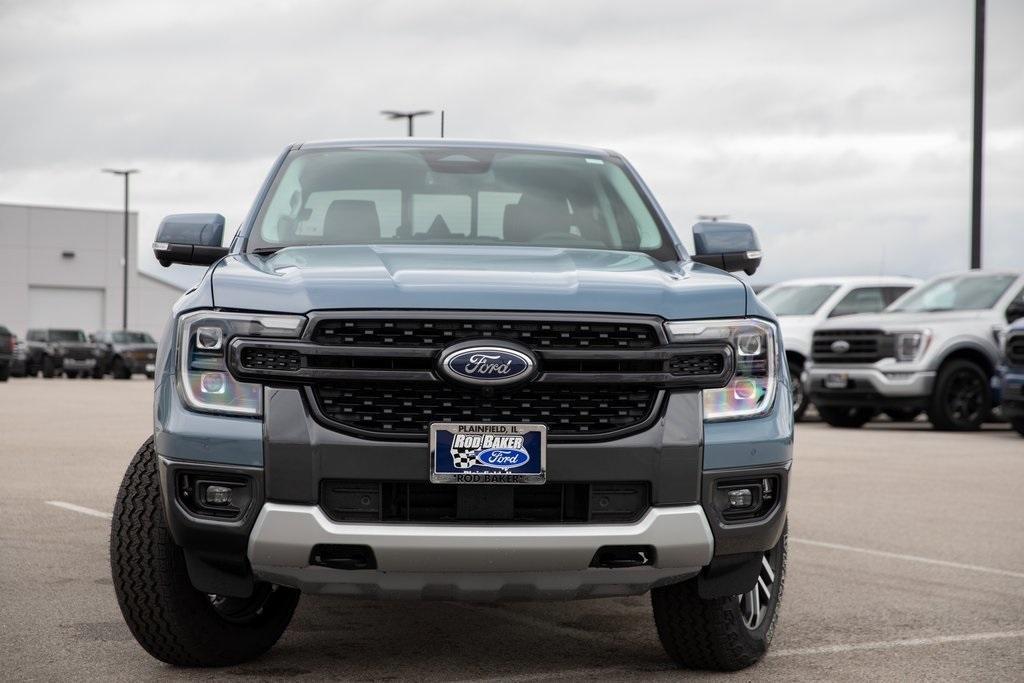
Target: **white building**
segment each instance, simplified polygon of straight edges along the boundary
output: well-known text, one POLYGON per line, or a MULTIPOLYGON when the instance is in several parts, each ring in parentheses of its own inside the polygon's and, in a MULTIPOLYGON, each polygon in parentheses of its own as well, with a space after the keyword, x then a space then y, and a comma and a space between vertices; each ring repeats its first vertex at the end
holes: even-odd
MULTIPOLYGON (((47 327, 84 329, 87 333, 102 329, 120 329, 122 325, 124 230, 123 211, 0 204, 0 323, 22 338, 28 328, 47 327)), ((173 303, 183 292, 179 286, 139 271, 137 267, 137 214, 132 212, 129 221, 128 329, 148 332, 158 339, 173 303)))

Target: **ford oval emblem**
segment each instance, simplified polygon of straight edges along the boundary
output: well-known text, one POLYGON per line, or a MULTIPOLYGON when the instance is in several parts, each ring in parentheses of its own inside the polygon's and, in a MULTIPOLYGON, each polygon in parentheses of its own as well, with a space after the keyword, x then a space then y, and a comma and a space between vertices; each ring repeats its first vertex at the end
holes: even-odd
POLYGON ((849 342, 845 340, 840 339, 833 342, 830 346, 831 352, 838 354, 843 354, 849 351, 851 346, 849 342))
POLYGON ((523 450, 502 448, 492 448, 483 450, 476 455, 476 460, 482 465, 497 469, 507 470, 517 468, 522 466, 529 462, 530 458, 529 454, 523 450))
POLYGON ((499 385, 519 382, 527 379, 533 375, 536 369, 536 364, 532 355, 525 349, 520 350, 506 346, 467 344, 463 343, 450 347, 443 352, 440 361, 440 368, 443 373, 460 382, 482 385, 499 385))

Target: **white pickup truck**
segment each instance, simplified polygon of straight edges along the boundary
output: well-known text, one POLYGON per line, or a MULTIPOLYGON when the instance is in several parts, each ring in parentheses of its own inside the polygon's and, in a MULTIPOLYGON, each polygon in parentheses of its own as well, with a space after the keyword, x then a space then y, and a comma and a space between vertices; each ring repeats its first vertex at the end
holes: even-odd
POLYGON ((866 276, 862 277, 832 277, 793 279, 773 285, 759 295, 763 302, 776 313, 780 324, 792 382, 794 418, 801 419, 809 403, 808 394, 800 378, 807 360, 811 355, 813 329, 828 319, 858 313, 875 313, 882 310, 902 295, 919 284, 920 280, 905 277, 866 276))

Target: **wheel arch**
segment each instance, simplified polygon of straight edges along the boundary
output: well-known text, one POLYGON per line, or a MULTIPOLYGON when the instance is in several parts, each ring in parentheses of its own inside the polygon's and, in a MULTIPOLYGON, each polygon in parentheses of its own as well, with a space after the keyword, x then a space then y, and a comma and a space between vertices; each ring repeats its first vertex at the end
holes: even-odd
POLYGON ((938 365, 938 373, 950 363, 956 360, 967 360, 981 367, 989 379, 993 376, 996 370, 996 364, 990 356, 984 350, 972 345, 963 345, 947 350, 938 365))

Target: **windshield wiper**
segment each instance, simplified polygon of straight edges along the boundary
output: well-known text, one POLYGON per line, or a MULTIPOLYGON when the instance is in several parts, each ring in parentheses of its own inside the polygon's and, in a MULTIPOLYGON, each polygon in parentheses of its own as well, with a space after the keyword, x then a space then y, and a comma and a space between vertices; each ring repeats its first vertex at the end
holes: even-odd
POLYGON ((262 256, 272 255, 278 251, 284 248, 283 246, 278 246, 276 247, 263 247, 254 249, 250 253, 262 256))

